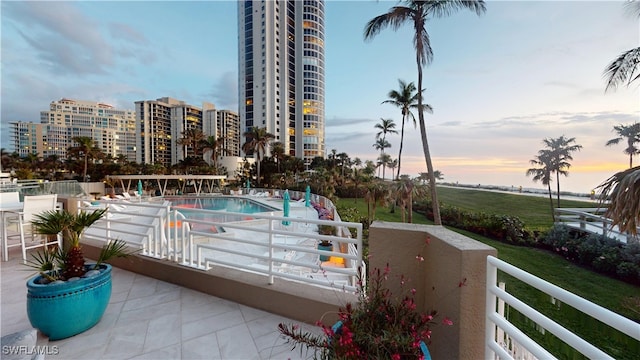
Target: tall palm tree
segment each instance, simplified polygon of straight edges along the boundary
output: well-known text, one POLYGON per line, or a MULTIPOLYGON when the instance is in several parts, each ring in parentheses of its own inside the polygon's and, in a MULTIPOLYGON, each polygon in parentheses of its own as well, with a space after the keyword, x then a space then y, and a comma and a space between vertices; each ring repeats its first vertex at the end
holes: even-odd
POLYGON ((205 139, 204 133, 199 129, 188 129, 182 132, 182 137, 177 140, 178 145, 184 146, 186 148, 184 149, 185 159, 187 156, 187 148, 192 148, 194 156, 200 155, 201 145, 205 139))
POLYGON ((253 128, 243 134, 248 140, 242 145, 242 149, 245 154, 252 154, 256 157, 257 169, 257 184, 260 185, 260 164, 268 149, 271 140, 276 137, 272 134, 267 132, 266 128, 251 127, 253 128))
POLYGON ((581 145, 575 144, 575 138, 567 138, 563 135, 556 139, 550 138, 543 139, 543 142, 550 152, 551 158, 551 172, 556 174, 557 196, 557 207, 560 207, 560 175, 568 176, 568 170, 571 165, 569 161, 573 160, 571 153, 575 151, 579 151, 582 147, 581 145))
POLYGON ((640 147, 636 147, 636 144, 640 144, 640 122, 629 125, 622 125, 614 126, 614 129, 618 136, 618 137, 609 140, 606 144, 606 146, 616 145, 622 140, 626 139, 627 145, 623 152, 629 155, 629 168, 633 168, 633 156, 640 153, 640 147))
POLYGON ((526 175, 529 176, 533 176, 532 180, 535 182, 539 181, 548 187, 548 192, 552 217, 555 222, 555 215, 554 211, 551 187, 552 178, 553 158, 552 153, 548 150, 539 150, 539 152, 534 159, 530 160, 530 164, 536 167, 527 170, 526 175))
POLYGON ((72 138, 73 141, 77 143, 77 146, 72 147, 69 152, 77 154, 84 157, 84 162, 83 181, 86 182, 87 180, 88 158, 94 158, 99 150, 95 145, 95 141, 90 137, 81 136, 77 136, 72 138))
MULTIPOLYGON (((431 184, 436 184, 433 175, 433 167, 428 142, 425 122, 422 90, 423 86, 423 78, 422 67, 432 62, 433 56, 429 35, 426 28, 427 19, 447 16, 460 9, 465 8, 473 11, 480 15, 486 11, 485 2, 481 0, 455 1, 429 0, 408 0, 404 2, 406 6, 394 6, 386 13, 376 17, 367 23, 364 34, 365 39, 372 39, 383 29, 387 27, 397 30, 405 23, 409 23, 414 30, 413 43, 416 54, 416 62, 418 70, 418 114, 423 150, 431 184)), ((442 225, 436 187, 432 185, 431 194, 435 225, 442 225)))
MULTIPOLYGON (((405 123, 407 119, 412 119, 415 128, 417 125, 416 120, 411 109, 413 108, 417 108, 417 94, 415 86, 413 82, 407 83, 399 78, 399 90, 391 90, 388 94, 389 99, 382 102, 383 104, 387 103, 400 107, 402 116, 401 135, 398 162, 398 172, 396 178, 397 180, 400 176, 401 166, 401 156, 403 148, 403 144, 405 123)), ((428 113, 433 113, 433 108, 429 105, 424 103, 424 108, 428 113)))
MULTIPOLYGON (((605 90, 605 92, 611 89, 615 90, 620 85, 626 84, 628 87, 632 81, 640 80, 640 46, 626 51, 621 54, 606 67, 604 74, 607 84, 605 90)), ((640 18, 640 1, 632 0, 627 3, 628 10, 640 18)))

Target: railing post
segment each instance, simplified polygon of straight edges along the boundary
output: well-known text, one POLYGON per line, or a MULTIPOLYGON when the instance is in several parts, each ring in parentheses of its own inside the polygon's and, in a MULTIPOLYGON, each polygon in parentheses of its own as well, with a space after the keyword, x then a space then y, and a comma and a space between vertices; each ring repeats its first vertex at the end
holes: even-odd
POLYGON ((274 284, 273 265, 273 240, 274 220, 270 218, 269 223, 269 233, 268 237, 269 245, 269 251, 268 272, 268 284, 270 285, 274 284))
POLYGON ((485 342, 485 359, 495 359, 495 354, 490 348, 489 344, 496 341, 496 326, 490 318, 490 314, 496 313, 496 296, 491 289, 496 286, 497 280, 497 268, 491 264, 489 260, 492 256, 487 256, 487 260, 486 264, 487 268, 486 295, 485 342))

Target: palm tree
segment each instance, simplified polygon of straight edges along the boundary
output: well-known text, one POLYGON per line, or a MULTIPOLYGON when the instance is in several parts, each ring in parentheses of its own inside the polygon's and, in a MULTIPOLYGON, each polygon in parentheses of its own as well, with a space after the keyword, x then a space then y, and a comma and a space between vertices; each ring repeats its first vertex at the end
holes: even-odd
MULTIPOLYGON (((395 170, 395 168, 397 168, 399 163, 398 160, 399 159, 393 159, 392 161, 390 157, 390 161, 387 163, 387 167, 392 171, 392 180, 393 178, 393 174, 395 170)), ((398 179, 400 178, 395 178, 398 179)))
POLYGON ((375 143, 372 145, 376 150, 380 150, 382 156, 383 153, 385 148, 390 148, 391 146, 391 144, 389 142, 382 138, 377 138, 375 143))
POLYGON ((387 166, 392 160, 391 161, 391 157, 389 154, 381 153, 381 154, 378 158, 378 160, 377 165, 381 167, 382 167, 382 178, 384 181, 385 177, 385 170, 387 166))
POLYGON ((88 159, 96 157, 99 150, 95 145, 94 141, 91 137, 77 136, 71 139, 78 144, 78 145, 71 148, 69 152, 77 154, 84 157, 84 162, 83 181, 86 183, 87 179, 88 159))
POLYGON ((376 138, 381 138, 385 141, 387 133, 388 134, 397 134, 397 131, 395 129, 396 125, 392 119, 388 119, 380 118, 381 122, 377 124, 374 125, 375 128, 381 130, 376 134, 376 138))
POLYGON ((217 170, 218 166, 218 160, 219 156, 227 152, 227 150, 223 148, 225 138, 222 136, 215 138, 215 136, 209 136, 200 142, 199 147, 203 152, 203 154, 208 151, 211 151, 211 155, 210 157, 213 163, 213 167, 217 170))
POLYGON ((621 232, 628 232, 634 236, 638 235, 638 226, 640 226, 640 165, 617 173, 597 187, 601 189, 599 199, 603 202, 608 199, 609 203, 607 207, 606 216, 611 219, 613 226, 618 226, 621 232))
POLYGON ((8 158, 8 154, 5 148, 0 148, 0 173, 4 172, 3 171, 3 163, 5 164, 5 168, 8 168, 7 163, 8 158))
POLYGON ((337 157, 340 161, 341 173, 341 175, 344 179, 345 173, 345 167, 349 167, 351 162, 350 163, 350 159, 347 153, 343 152, 342 152, 338 154, 337 153, 337 157))
POLYGON ((367 200, 368 220, 369 224, 375 219, 376 209, 378 204, 384 205, 388 197, 389 189, 386 184, 380 181, 374 181, 369 183, 365 197, 366 202, 367 200))
POLYGON ((640 122, 629 125, 622 125, 614 126, 614 130, 617 132, 618 137, 612 139, 607 142, 605 146, 617 145, 618 143, 626 138, 627 146, 623 152, 629 155, 629 167, 632 168, 633 166, 633 156, 636 154, 640 154, 640 148, 635 146, 636 143, 640 143, 640 122))
POLYGON ((249 131, 248 131, 243 134, 248 140, 242 145, 242 149, 245 154, 252 154, 256 157, 257 169, 257 184, 260 185, 260 162, 264 157, 267 151, 270 141, 276 137, 272 134, 267 132, 266 128, 251 127, 253 128, 249 131))
MULTIPOLYGON (((415 117, 411 111, 411 108, 417 108, 417 94, 415 86, 413 82, 407 83, 399 78, 399 90, 391 90, 388 94, 389 99, 382 102, 383 104, 387 103, 392 104, 400 108, 402 116, 401 135, 398 162, 398 172, 396 178, 397 180, 400 176, 401 166, 401 156, 403 148, 403 144, 405 123, 408 118, 412 120, 415 128, 417 125, 415 117)), ((424 109, 430 113, 434 113, 432 108, 429 104, 424 104, 424 109)))
POLYGON ((544 185, 548 186, 548 192, 550 204, 551 212, 551 216, 555 222, 555 217, 553 203, 551 187, 552 178, 551 175, 552 171, 553 164, 552 166, 553 156, 549 150, 540 150, 538 154, 534 159, 530 160, 530 164, 537 167, 528 169, 526 173, 527 176, 533 176, 532 180, 535 182, 540 181, 544 185))
MULTIPOLYGON (((427 0, 409 0, 405 2, 406 6, 394 6, 386 13, 376 17, 367 23, 364 34, 365 39, 372 39, 383 29, 387 27, 397 30, 405 23, 409 23, 414 30, 413 42, 416 53, 416 62, 418 70, 418 113, 423 150, 431 184, 436 184, 433 175, 434 170, 429 149, 423 110, 424 110, 422 93, 423 85, 422 67, 432 62, 433 54, 428 33, 425 26, 428 19, 446 16, 462 8, 466 8, 475 12, 479 15, 486 11, 485 2, 481 0, 455 1, 427 0)), ((442 225, 436 187, 432 185, 431 194, 434 218, 434 224, 442 225)))
MULTIPOLYGON (((618 86, 626 83, 627 87, 632 82, 640 78, 639 63, 640 65, 640 46, 626 51, 621 54, 606 67, 604 74, 607 81, 605 92, 611 89, 615 90, 618 86)), ((628 10, 640 17, 640 2, 633 0, 628 2, 627 1, 628 10)))
POLYGON ((280 173, 280 164, 285 155, 285 148, 283 143, 281 142, 273 142, 272 145, 271 152, 273 157, 276 161, 277 165, 277 172, 280 173))
POLYGON ((575 138, 565 138, 563 135, 555 139, 551 138, 547 138, 543 140, 544 143, 550 152, 551 160, 551 172, 556 174, 557 190, 557 207, 560 207, 560 183, 559 176, 561 175, 568 176, 568 170, 571 165, 569 161, 573 160, 571 153, 575 151, 579 151, 583 146, 577 144, 571 145, 575 142, 575 138))
POLYGON ((188 129, 182 132, 182 137, 177 140, 178 145, 184 146, 186 148, 184 149, 185 159, 187 156, 187 148, 190 147, 193 149, 194 157, 200 155, 201 145, 205 139, 204 133, 199 129, 188 129))

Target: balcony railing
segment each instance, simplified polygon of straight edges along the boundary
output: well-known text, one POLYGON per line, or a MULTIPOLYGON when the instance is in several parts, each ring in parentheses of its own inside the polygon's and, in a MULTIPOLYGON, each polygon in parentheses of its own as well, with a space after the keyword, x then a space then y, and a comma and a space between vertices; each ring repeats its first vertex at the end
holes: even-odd
MULTIPOLYGON (((624 243, 628 243, 634 241, 638 241, 638 237, 628 233, 620 232, 618 227, 613 225, 613 220, 601 215, 606 212, 607 208, 557 208, 555 211, 556 224, 562 224, 586 232, 603 235, 617 240, 624 243)), ((640 234, 640 228, 639 226, 636 233, 640 234)))
POLYGON ((357 291, 357 278, 362 267, 362 253, 357 249, 362 249, 362 224, 358 223, 291 217, 276 216, 268 213, 257 213, 249 214, 189 208, 190 217, 186 218, 180 211, 171 207, 169 203, 155 204, 134 201, 124 202, 102 200, 88 204, 85 200, 79 203, 77 208, 86 210, 99 207, 108 207, 106 217, 85 232, 85 238, 96 240, 109 240, 122 239, 130 245, 139 247, 143 255, 172 261, 178 264, 204 270, 210 269, 212 265, 222 265, 265 275, 271 285, 277 278, 287 279, 337 288, 352 292, 357 291), (316 230, 318 225, 331 225, 337 227, 339 235, 320 235, 316 230), (318 250, 317 243, 321 240, 327 240, 333 243, 334 251, 318 250), (347 228, 355 229, 355 239, 347 228), (329 259, 321 262, 321 256, 329 259))
POLYGON ((523 359, 535 358, 540 359, 551 359, 556 357, 538 344, 519 329, 505 317, 504 310, 505 304, 515 309, 547 331, 551 333, 574 349, 588 358, 595 359, 613 359, 615 358, 588 342, 574 333, 525 303, 499 286, 498 281, 498 269, 547 294, 554 300, 558 300, 604 323, 640 342, 640 325, 630 320, 541 279, 494 257, 490 256, 487 259, 487 307, 485 359, 510 359, 514 358, 523 359))

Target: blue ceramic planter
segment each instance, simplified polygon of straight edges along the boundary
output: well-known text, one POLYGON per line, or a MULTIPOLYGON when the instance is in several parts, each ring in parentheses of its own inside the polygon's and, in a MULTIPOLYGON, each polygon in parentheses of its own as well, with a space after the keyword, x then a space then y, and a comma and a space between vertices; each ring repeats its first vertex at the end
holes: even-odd
MULTIPOLYGON (((325 246, 325 245, 318 244, 317 248, 319 249, 317 250, 332 251, 333 251, 333 246, 332 244, 328 245, 325 246)), ((330 256, 326 255, 320 255, 319 257, 320 261, 328 261, 330 258, 330 256)))
POLYGON ((103 315, 109 302, 112 287, 111 280, 111 265, 100 264, 101 274, 88 278, 82 278, 77 281, 54 284, 38 284, 42 276, 37 276, 27 281, 27 313, 32 326, 48 336, 50 340, 58 340, 73 336, 87 330, 97 324, 103 315))

